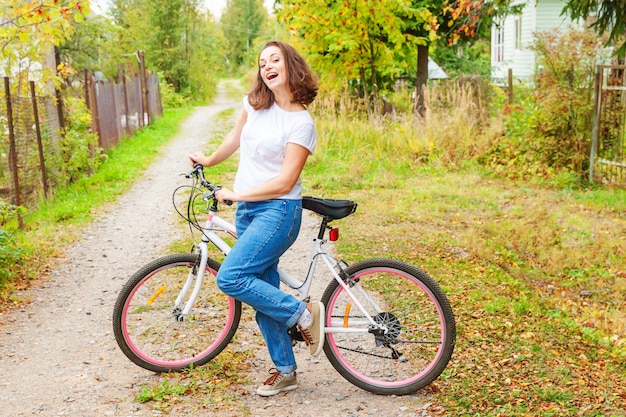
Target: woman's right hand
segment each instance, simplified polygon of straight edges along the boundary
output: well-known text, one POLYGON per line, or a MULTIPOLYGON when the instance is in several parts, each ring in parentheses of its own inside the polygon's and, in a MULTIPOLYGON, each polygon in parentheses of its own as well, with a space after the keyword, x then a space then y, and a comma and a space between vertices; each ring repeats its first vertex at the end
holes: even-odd
POLYGON ((206 157, 202 152, 196 151, 188 156, 191 164, 194 167, 195 163, 199 163, 204 166, 208 165, 205 163, 206 157))

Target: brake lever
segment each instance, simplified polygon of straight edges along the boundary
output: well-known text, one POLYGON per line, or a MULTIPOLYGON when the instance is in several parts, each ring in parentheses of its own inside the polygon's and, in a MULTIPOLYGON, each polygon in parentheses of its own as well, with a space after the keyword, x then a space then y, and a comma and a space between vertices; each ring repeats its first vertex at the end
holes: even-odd
MULTIPOLYGON (((222 202, 228 206, 232 206, 233 202, 234 201, 229 200, 225 200, 222 202)), ((221 185, 217 185, 214 191, 213 190, 213 195, 215 195, 215 193, 221 189, 222 189, 222 187, 221 185)))

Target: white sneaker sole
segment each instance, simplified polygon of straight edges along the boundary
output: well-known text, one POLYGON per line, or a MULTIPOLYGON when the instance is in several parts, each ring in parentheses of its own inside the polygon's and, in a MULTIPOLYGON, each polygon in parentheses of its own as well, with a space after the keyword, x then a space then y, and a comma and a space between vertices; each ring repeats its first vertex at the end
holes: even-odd
POLYGON ((319 334, 319 342, 317 348, 314 353, 310 354, 314 357, 319 355, 323 349, 325 340, 325 335, 324 331, 325 327, 324 323, 325 319, 325 308, 323 303, 317 301, 317 305, 320 310, 318 319, 315 325, 318 326, 319 334))
POLYGON ((257 394, 261 396, 267 397, 279 394, 281 392, 291 391, 297 389, 297 384, 293 385, 292 385, 278 389, 277 389, 270 391, 262 391, 259 389, 257 390, 257 394))

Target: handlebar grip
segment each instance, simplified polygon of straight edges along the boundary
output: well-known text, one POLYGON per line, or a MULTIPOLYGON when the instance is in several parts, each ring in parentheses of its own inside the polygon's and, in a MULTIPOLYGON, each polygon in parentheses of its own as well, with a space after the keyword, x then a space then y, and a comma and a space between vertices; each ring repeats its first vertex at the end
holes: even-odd
POLYGON ((224 200, 224 202, 227 206, 231 206, 233 203, 233 201, 229 200, 224 200))

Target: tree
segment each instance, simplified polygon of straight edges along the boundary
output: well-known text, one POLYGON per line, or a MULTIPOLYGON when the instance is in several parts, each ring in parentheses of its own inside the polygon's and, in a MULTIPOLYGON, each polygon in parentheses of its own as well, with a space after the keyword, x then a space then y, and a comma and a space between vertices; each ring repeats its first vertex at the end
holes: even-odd
POLYGON ((400 75, 415 72, 416 99, 415 108, 420 114, 424 111, 423 89, 428 79, 428 63, 429 47, 436 39, 444 37, 451 45, 466 37, 473 37, 485 17, 496 11, 504 12, 510 0, 386 0, 281 0, 276 2, 278 7, 277 17, 285 23, 302 41, 308 50, 318 58, 318 67, 356 79, 363 84, 363 91, 373 94, 374 105, 382 78, 388 80, 400 75))
POLYGON ((626 32, 626 2, 622 1, 576 0, 568 0, 563 10, 562 14, 567 14, 572 20, 582 19, 586 20, 592 17, 590 26, 600 35, 609 34, 607 42, 607 45, 616 45, 616 54, 622 61, 626 53, 626 39, 624 36, 626 32))
POLYGON ((7 75, 17 75, 17 88, 25 87, 29 78, 35 78, 45 83, 56 78, 55 68, 42 68, 41 64, 44 60, 44 56, 63 40, 71 36, 74 31, 74 23, 84 20, 84 15, 89 13, 89 4, 88 0, 76 1, 43 0, 35 1, 13 0, 0 0, 0 9, 2 13, 0 17, 0 58, 1 72, 7 75))
POLYGON ((64 76, 71 84, 72 78, 82 78, 83 70, 99 70, 109 74, 115 74, 116 64, 119 60, 119 55, 111 55, 115 49, 113 45, 115 41, 115 27, 110 20, 103 16, 95 14, 91 14, 83 21, 76 24, 74 33, 69 37, 61 42, 58 47, 59 56, 64 76))
POLYGON ((210 97, 215 91, 214 75, 222 68, 217 62, 222 54, 218 49, 216 38, 216 28, 211 15, 202 13, 199 9, 200 0, 115 0, 112 15, 119 29, 117 33, 117 56, 132 56, 136 50, 145 50, 148 68, 158 71, 168 84, 178 93, 201 99, 210 97))
POLYGON ((227 43, 227 55, 229 59, 231 67, 238 69, 244 62, 245 57, 252 47, 255 41, 262 33, 263 27, 268 17, 268 13, 263 4, 262 0, 228 0, 226 8, 221 16, 220 23, 223 32, 227 43))
POLYGON ((358 94, 364 98, 366 109, 370 116, 376 107, 380 90, 387 84, 391 84, 394 77, 409 70, 412 48, 408 47, 416 41, 411 35, 403 32, 404 21, 398 16, 407 16, 424 25, 431 16, 423 9, 418 10, 409 8, 404 0, 346 0, 342 1, 332 0, 282 0, 277 3, 278 9, 277 18, 286 24, 311 56, 312 63, 315 68, 334 77, 346 80, 357 80, 358 94))
POLYGON ((523 5, 511 6, 511 0, 412 0, 412 8, 425 8, 435 17, 435 21, 428 27, 418 24, 405 18, 406 32, 421 40, 417 46, 417 73, 415 83, 416 94, 415 96, 414 109, 421 115, 425 111, 424 97, 424 91, 428 78, 428 60, 430 44, 436 40, 440 40, 445 45, 451 46, 468 39, 473 39, 479 32, 487 27, 495 16, 499 16, 514 12, 518 12, 523 5))

